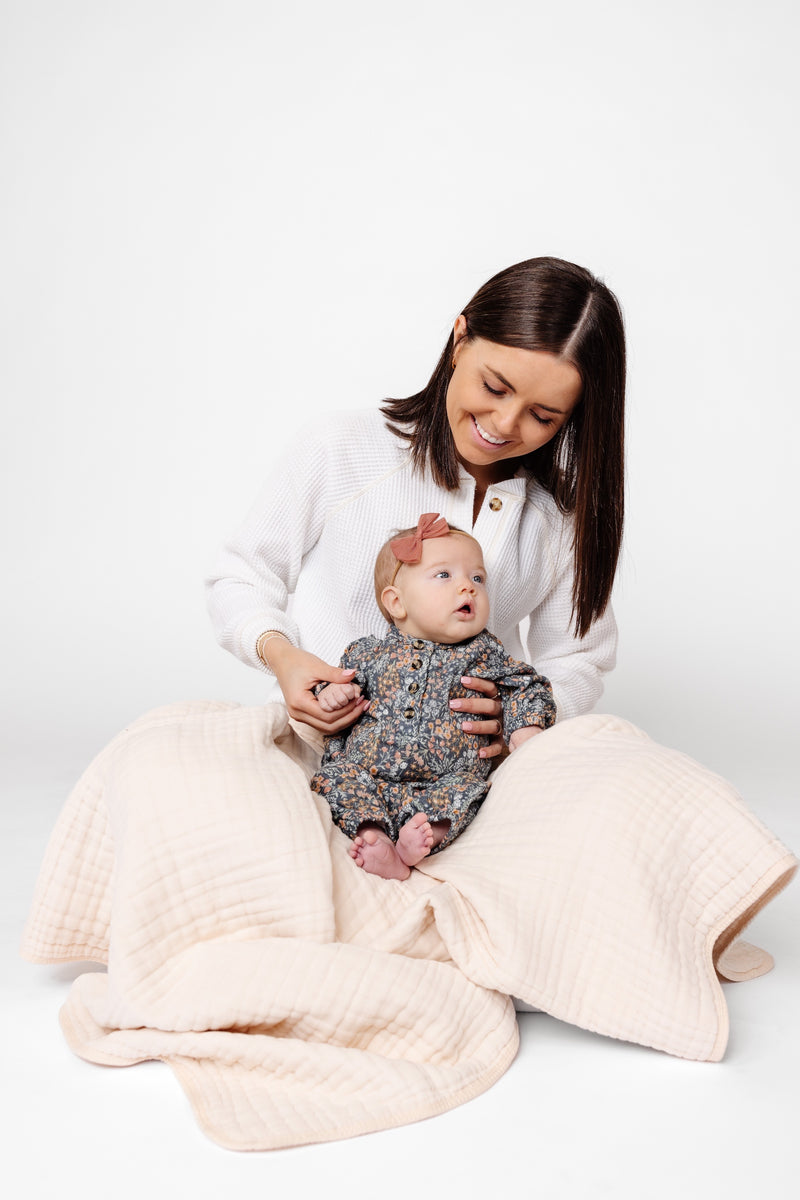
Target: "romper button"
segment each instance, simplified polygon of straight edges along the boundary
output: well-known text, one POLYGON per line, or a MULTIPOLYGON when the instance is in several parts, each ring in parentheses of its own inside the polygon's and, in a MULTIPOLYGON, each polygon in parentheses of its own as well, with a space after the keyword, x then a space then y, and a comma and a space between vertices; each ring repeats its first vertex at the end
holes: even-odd
POLYGON ((416 682, 411 682, 408 687, 409 692, 413 693, 417 692, 419 688, 419 684, 416 682))
POLYGON ((405 719, 410 719, 413 715, 414 710, 411 706, 405 710, 403 715, 405 719))
POLYGON ((412 643, 413 649, 423 649, 425 644, 422 640, 416 639, 412 643))
POLYGON ((491 511, 495 512, 499 511, 502 507, 502 500, 497 497, 493 497, 489 504, 491 511))
POLYGON ((420 668, 422 664, 421 660, 419 658, 415 658, 411 663, 410 666, 412 670, 416 670, 420 668))

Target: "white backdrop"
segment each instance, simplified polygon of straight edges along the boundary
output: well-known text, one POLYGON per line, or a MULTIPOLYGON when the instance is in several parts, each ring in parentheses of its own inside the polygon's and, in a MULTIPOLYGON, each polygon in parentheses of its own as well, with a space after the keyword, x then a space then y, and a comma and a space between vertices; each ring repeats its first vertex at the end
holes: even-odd
POLYGON ((797 357, 796 6, 789 0, 611 0, 605 3, 357 2, 287 4, 205 0, 7 0, 0 6, 3 91, 2 195, 4 630, 5 733, 9 755, 71 772, 137 712, 167 701, 205 696, 259 702, 264 681, 215 647, 205 613, 201 580, 301 417, 415 391, 427 377, 461 305, 494 271, 522 258, 551 253, 583 263, 605 278, 624 304, 630 345, 629 519, 616 605, 622 633, 619 665, 602 703, 737 780, 764 779, 788 758, 796 723, 797 357))
POLYGON ((776 954, 776 972, 726 992, 734 1035, 724 1064, 710 1068, 612 1042, 537 1015, 522 1018, 520 1059, 487 1095, 434 1121, 353 1141, 262 1156, 229 1155, 202 1138, 176 1083, 158 1063, 107 1072, 77 1060, 63 1044, 55 1014, 78 967, 32 968, 15 950, 46 837, 69 786, 91 755, 138 712, 172 700, 215 697, 259 703, 264 680, 216 647, 206 615, 201 581, 301 418, 415 391, 427 378, 460 306, 496 270, 531 255, 554 254, 588 265, 618 293, 626 314, 630 352, 628 523, 616 605, 622 635, 619 663, 601 703, 734 779, 753 808, 791 845, 800 846, 796 752, 798 476, 797 6, 794 0, 396 0, 0 0, 0 370, 3 542, 3 867, 0 873, 0 983, 11 996, 1 1032, 9 1152, 2 1168, 13 1195, 139 1198, 144 1194, 345 1196, 374 1176, 382 1195, 484 1197, 497 1188, 498 1162, 520 1196, 617 1198, 789 1194, 797 1179, 796 1149, 785 1133, 799 1067, 796 885, 757 921, 753 937, 776 954))

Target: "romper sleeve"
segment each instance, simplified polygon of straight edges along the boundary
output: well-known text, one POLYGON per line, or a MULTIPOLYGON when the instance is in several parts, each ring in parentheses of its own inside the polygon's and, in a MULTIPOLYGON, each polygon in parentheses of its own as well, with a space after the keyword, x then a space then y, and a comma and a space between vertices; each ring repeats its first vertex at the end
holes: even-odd
POLYGON ((556 719, 556 707, 550 682, 532 666, 505 655, 500 643, 496 642, 496 664, 492 672, 503 708, 503 734, 506 739, 517 730, 524 727, 535 726, 545 729, 554 724, 556 719))
MULTIPOLYGON (((356 673, 352 682, 359 684, 363 696, 369 700, 374 690, 370 686, 370 677, 369 664, 374 658, 373 650, 378 644, 378 639, 372 636, 367 636, 351 643, 345 650, 338 665, 343 669, 355 669, 356 673)), ((357 721, 335 734, 326 735, 324 739, 323 764, 327 763, 344 753, 349 736, 357 721)), ((328 682, 321 682, 315 689, 316 694, 328 686, 328 682)))
MULTIPOLYGON (((371 698, 369 664, 372 659, 372 652, 379 643, 374 636, 370 635, 356 640, 347 646, 338 664, 341 669, 346 670, 354 669, 356 673, 352 681, 361 687, 362 695, 366 698, 371 698)), ((323 689, 329 686, 328 681, 322 681, 314 688, 315 694, 319 694, 323 689)))
POLYGON ((573 572, 571 549, 565 549, 554 586, 544 600, 530 616, 527 643, 528 657, 551 682, 559 721, 589 712, 603 692, 602 675, 614 667, 616 659, 617 627, 611 606, 595 621, 583 638, 576 637, 573 632, 572 603, 573 572))
POLYGON ((216 637, 222 647, 256 669, 272 674, 256 653, 258 637, 270 629, 284 634, 294 645, 300 645, 299 629, 287 612, 288 599, 296 586, 304 557, 319 539, 330 503, 333 481, 328 461, 329 445, 318 429, 315 436, 308 431, 290 447, 264 487, 236 535, 221 549, 212 575, 206 581, 207 602, 216 637))

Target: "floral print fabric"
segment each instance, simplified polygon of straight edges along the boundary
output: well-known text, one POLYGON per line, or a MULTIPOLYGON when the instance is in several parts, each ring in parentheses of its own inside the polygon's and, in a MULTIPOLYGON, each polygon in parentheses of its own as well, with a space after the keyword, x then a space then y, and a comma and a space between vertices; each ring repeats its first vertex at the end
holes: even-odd
POLYGON ((503 708, 505 737, 525 726, 549 727, 556 719, 550 683, 532 667, 508 657, 499 641, 486 631, 460 644, 442 644, 408 637, 392 626, 383 641, 370 635, 347 646, 339 665, 356 670, 355 680, 371 703, 368 711, 349 729, 326 738, 321 768, 311 781, 311 788, 328 800, 334 821, 352 838, 364 822, 376 822, 395 840, 402 825, 416 812, 424 812, 430 821, 451 821, 450 829, 437 850, 451 843, 474 818, 489 788, 490 760, 479 758, 478 750, 490 740, 464 731, 462 726, 471 716, 449 709, 449 700, 469 695, 460 678, 467 675, 495 681, 503 708))

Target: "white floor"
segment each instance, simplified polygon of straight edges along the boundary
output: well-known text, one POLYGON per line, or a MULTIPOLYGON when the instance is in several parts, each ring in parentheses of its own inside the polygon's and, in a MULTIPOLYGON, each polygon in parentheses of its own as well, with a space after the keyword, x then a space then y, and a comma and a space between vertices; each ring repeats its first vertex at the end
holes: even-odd
MULTIPOLYGON (((61 1037, 56 1015, 72 980, 86 966, 36 967, 18 959, 17 945, 41 853, 64 793, 86 756, 80 746, 36 767, 24 754, 7 782, 7 810, 13 811, 4 879, 5 1044, 3 1059, 5 1178, 15 1180, 9 1196, 35 1199, 44 1196, 126 1199, 151 1192, 156 1198, 180 1191, 196 1200, 224 1195, 238 1198, 318 1194, 327 1198, 350 1196, 378 1171, 386 1172, 368 1192, 386 1197, 431 1196, 486 1197, 501 1187, 523 1197, 708 1198, 794 1193, 800 1173, 795 1144, 800 1041, 797 1025, 800 971, 796 932, 800 922, 800 886, 796 882, 757 919, 747 936, 775 954, 776 970, 760 980, 726 987, 732 1027, 729 1049, 722 1064, 694 1064, 589 1034, 537 1013, 520 1016, 521 1052, 507 1074, 486 1094, 462 1108, 423 1123, 346 1142, 264 1154, 236 1154, 218 1148, 199 1131, 181 1089, 168 1068, 155 1062, 121 1070, 101 1068, 74 1058, 61 1037)), ((750 801, 757 812, 790 846, 800 847, 800 817, 778 779, 750 801)))

